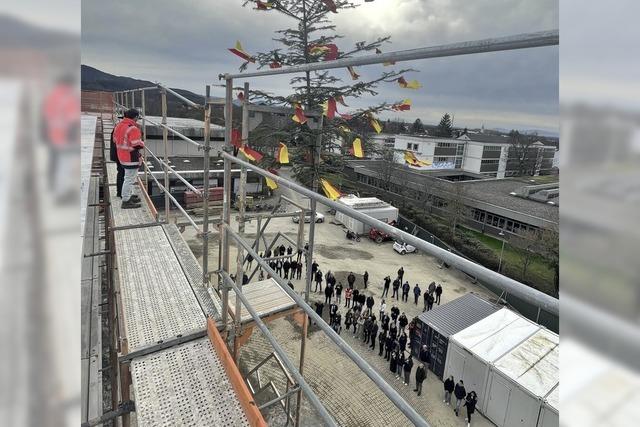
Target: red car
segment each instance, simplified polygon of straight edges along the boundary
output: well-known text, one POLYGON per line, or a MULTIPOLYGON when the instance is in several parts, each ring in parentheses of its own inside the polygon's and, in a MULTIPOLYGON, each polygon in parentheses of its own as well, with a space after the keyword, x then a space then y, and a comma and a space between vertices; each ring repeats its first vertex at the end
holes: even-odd
POLYGON ((372 227, 369 231, 369 238, 377 243, 381 243, 385 241, 388 241, 393 239, 390 235, 382 231, 372 227))

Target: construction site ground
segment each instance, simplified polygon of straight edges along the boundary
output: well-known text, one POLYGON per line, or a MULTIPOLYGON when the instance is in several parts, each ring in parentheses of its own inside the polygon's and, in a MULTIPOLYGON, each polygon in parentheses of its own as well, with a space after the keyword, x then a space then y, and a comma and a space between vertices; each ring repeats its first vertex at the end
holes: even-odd
MULTIPOLYGON (((433 280, 443 285, 442 304, 469 292, 474 292, 491 299, 496 298, 471 280, 462 272, 441 267, 438 258, 422 253, 401 255, 392 250, 392 242, 377 244, 363 236, 360 242, 347 240, 342 225, 336 224, 327 207, 318 204, 318 210, 325 215, 325 222, 316 224, 314 258, 324 273, 331 270, 338 280, 346 284, 346 277, 351 270, 357 275, 356 287, 363 291, 362 273, 368 270, 370 283, 364 293, 374 297, 377 305, 381 298, 384 276, 389 275, 394 279, 400 266, 404 267, 406 280, 412 285, 419 283, 422 289, 433 280)), ((357 366, 316 326, 310 324, 305 359, 304 376, 339 424, 346 426, 404 426, 412 424, 357 366)), ((414 393, 416 363, 411 374, 411 386, 406 386, 389 371, 389 362, 378 356, 378 346, 374 352, 350 332, 342 331, 342 337, 366 360, 433 426, 466 426, 465 410, 456 418, 452 408, 443 403, 443 384, 430 370, 420 398, 414 393)), ((269 328, 296 364, 299 359, 301 328, 291 316, 269 323, 269 328)), ((256 329, 241 351, 240 366, 242 372, 247 372, 272 352, 271 345, 256 329)), ((289 218, 273 218, 264 234, 269 243, 280 231, 296 241, 298 226, 289 218)), ((410 319, 422 313, 422 297, 415 306, 412 292, 407 303, 386 299, 388 311, 395 303, 410 319)), ((273 369, 261 372, 263 384, 272 379, 282 394, 285 389, 284 375, 274 365, 273 369)), ((202 243, 193 230, 187 227, 183 235, 199 261, 202 262, 202 243)), ((303 403, 301 424, 307 426, 322 425, 309 404, 303 403)), ((211 237, 209 256, 210 270, 218 267, 218 235, 215 231, 211 237)), ((274 425, 284 425, 284 412, 276 405, 267 418, 274 425)), ((473 415, 472 424, 478 426, 494 425, 477 412, 473 415)), ((246 223, 245 234, 255 239, 257 220, 246 223)), ((295 290, 302 294, 304 287, 304 270, 301 280, 292 280, 295 290)), ((315 301, 324 301, 324 292, 310 294, 312 308, 315 301)), ((235 271, 236 250, 232 244, 230 256, 231 270, 235 271)), ((290 191, 282 188, 282 194, 304 203, 290 191)), ((232 211, 232 223, 236 224, 237 211, 232 211)), ((308 239, 309 224, 305 224, 305 239, 308 239)), ((344 319, 347 309, 342 305, 340 311, 344 319)), ((323 313, 328 322, 328 306, 323 313)), ((288 246, 288 242, 282 240, 278 242, 288 246)), ((260 251, 265 250, 261 241, 260 251)), ((289 206, 289 212, 297 209, 289 206)))

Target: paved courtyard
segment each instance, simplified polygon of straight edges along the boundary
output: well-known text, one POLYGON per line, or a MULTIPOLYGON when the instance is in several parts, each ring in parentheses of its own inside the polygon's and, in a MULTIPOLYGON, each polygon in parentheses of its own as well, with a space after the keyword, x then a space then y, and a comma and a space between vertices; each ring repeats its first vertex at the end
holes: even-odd
MULTIPOLYGON (((314 257, 323 272, 331 271, 346 285, 346 275, 352 270, 357 276, 356 287, 375 298, 376 304, 381 300, 383 278, 388 275, 394 278, 399 267, 404 266, 406 280, 412 285, 418 282, 423 290, 433 280, 443 285, 442 304, 469 292, 474 292, 489 298, 489 293, 478 285, 473 284, 466 275, 456 270, 441 268, 439 260, 424 253, 401 255, 393 251, 391 242, 377 244, 365 237, 359 242, 347 240, 340 224, 335 224, 326 207, 319 205, 319 209, 325 216, 325 223, 317 224, 314 257), (369 289, 363 290, 362 273, 369 271, 369 289)), ((305 361, 304 376, 338 423, 347 426, 404 426, 412 424, 375 385, 317 326, 310 325, 305 361)), ((422 394, 419 398, 413 391, 415 384, 415 363, 411 377, 411 386, 406 386, 390 372, 388 363, 351 334, 343 331, 342 336, 366 360, 422 415, 434 426, 466 426, 463 414, 456 419, 453 410, 442 402, 442 382, 429 370, 422 394)), ((301 328, 290 316, 270 323, 270 329, 294 362, 299 359, 301 328)), ((245 373, 266 357, 273 349, 256 329, 242 350, 240 360, 241 368, 245 373)), ((270 242, 279 231, 296 240, 297 226, 288 218, 272 219, 265 235, 270 242)), ((387 300, 388 310, 395 303, 410 319, 422 313, 422 297, 416 307, 411 293, 408 303, 387 300)), ((272 379, 282 393, 285 389, 284 377, 273 362, 270 369, 261 370, 263 384, 272 379)), ((304 400, 302 414, 302 425, 321 425, 311 406, 304 400)), ((202 258, 201 242, 187 230, 184 235, 197 257, 202 258)), ((217 267, 218 253, 217 235, 213 234, 209 254, 210 266, 217 267)), ((276 425, 285 419, 279 407, 271 411, 270 421, 276 425)), ((476 411, 472 424, 478 426, 493 425, 476 411)), ((256 235, 256 220, 246 225, 246 234, 250 238, 256 235)), ((304 271, 302 280, 293 280, 295 290, 301 293, 304 288, 304 271)), ((311 301, 324 301, 324 293, 311 293, 311 301)), ((235 248, 232 248, 231 257, 235 265, 235 248)), ((328 320, 328 308, 324 308, 324 317, 328 320)), ((308 238, 308 224, 305 228, 305 238, 308 238)), ((347 308, 342 307, 343 320, 347 308)))

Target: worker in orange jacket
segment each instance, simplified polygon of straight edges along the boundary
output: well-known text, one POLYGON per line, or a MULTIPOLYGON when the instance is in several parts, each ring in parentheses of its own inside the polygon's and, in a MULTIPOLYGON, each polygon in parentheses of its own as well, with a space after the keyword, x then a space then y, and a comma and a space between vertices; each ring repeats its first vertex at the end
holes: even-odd
POLYGON ((142 140, 142 134, 136 123, 140 113, 134 109, 129 109, 124 114, 124 119, 115 127, 113 136, 116 146, 118 159, 124 170, 124 180, 122 188, 122 209, 140 208, 140 201, 139 197, 133 194, 133 188, 142 159, 139 150, 144 149, 144 143, 142 140))

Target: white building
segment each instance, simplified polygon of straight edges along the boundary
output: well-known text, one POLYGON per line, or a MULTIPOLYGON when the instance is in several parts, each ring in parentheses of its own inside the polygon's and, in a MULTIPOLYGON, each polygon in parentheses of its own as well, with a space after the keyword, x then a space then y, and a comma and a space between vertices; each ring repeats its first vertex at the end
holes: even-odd
MULTIPOLYGON (((492 177, 502 178, 517 175, 519 166, 507 135, 491 134, 476 132, 469 132, 455 138, 444 138, 424 136, 394 135, 385 135, 382 139, 387 146, 393 139, 393 146, 396 151, 396 162, 404 163, 404 151, 412 151, 418 160, 426 161, 431 164, 421 169, 459 169, 492 177)), ((537 141, 529 149, 528 159, 524 168, 527 174, 537 175, 550 173, 554 165, 553 161, 556 151, 556 147, 537 141)))

